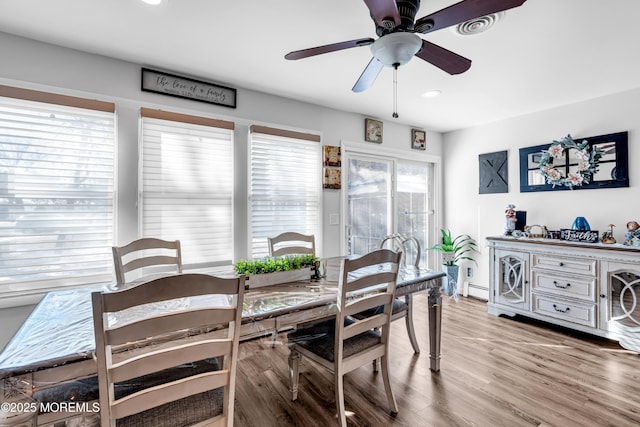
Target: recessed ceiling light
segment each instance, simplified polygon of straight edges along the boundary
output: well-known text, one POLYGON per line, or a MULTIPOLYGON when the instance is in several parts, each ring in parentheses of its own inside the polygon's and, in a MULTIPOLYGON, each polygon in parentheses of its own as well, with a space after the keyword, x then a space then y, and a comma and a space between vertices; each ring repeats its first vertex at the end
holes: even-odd
POLYGON ((425 92, 424 92, 421 96, 425 98, 431 98, 436 97, 441 94, 441 91, 439 90, 430 90, 425 92))
POLYGON ((158 5, 162 3, 162 0, 141 0, 144 2, 151 5, 158 5))

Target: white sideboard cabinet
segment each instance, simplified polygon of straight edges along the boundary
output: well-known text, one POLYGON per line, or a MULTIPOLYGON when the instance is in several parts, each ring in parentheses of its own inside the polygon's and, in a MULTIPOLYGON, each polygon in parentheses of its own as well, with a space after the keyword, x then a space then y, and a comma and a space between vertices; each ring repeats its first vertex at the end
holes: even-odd
POLYGON ((640 352, 640 249, 619 244, 583 243, 548 239, 518 238, 497 236, 487 238, 490 255, 490 274, 488 312, 494 315, 514 316, 518 314, 588 333, 616 340, 625 348, 640 352))

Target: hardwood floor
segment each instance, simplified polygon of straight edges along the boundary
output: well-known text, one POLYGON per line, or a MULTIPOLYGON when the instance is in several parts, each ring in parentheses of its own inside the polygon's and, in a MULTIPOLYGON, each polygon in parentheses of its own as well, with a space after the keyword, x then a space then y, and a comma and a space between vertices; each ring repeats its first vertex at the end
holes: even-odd
MULTIPOLYGON (((443 329, 441 371, 433 374, 429 369, 426 294, 417 294, 415 298, 415 325, 422 353, 414 357, 403 320, 394 322, 392 333, 392 384, 400 411, 395 418, 389 415, 381 375, 372 372, 371 366, 365 366, 347 375, 345 381, 346 405, 350 426, 601 426, 640 426, 640 356, 636 353, 624 350, 615 342, 572 332, 521 318, 512 319, 487 315, 485 301, 462 298, 458 304, 448 298, 443 303, 443 329)), ((289 397, 286 334, 279 334, 276 348, 271 348, 267 338, 241 343, 238 367, 234 425, 239 426, 337 426, 332 378, 327 371, 305 360, 302 368, 298 401, 292 402, 289 397)))

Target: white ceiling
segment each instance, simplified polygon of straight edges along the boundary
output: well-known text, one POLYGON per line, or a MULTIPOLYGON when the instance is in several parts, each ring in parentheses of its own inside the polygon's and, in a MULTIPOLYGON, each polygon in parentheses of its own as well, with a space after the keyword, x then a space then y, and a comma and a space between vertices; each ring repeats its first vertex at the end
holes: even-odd
MULTIPOLYGON (((385 68, 371 89, 361 93, 352 93, 351 88, 372 56, 368 47, 360 47, 295 61, 286 61, 283 56, 290 51, 364 37, 376 38, 374 25, 362 0, 171 0, 160 6, 150 6, 138 0, 0 0, 0 31, 129 61, 155 68, 235 87, 247 88, 319 104, 368 116, 444 132, 476 125, 640 87, 640 27, 637 22, 640 11, 640 0, 528 0, 520 7, 512 9, 489 31, 473 36, 460 36, 448 28, 421 37, 473 60, 472 67, 465 73, 453 77, 416 57, 398 70, 398 119, 392 119, 392 69, 385 68), (439 89, 443 93, 437 98, 426 99, 419 96, 428 89, 439 89)), ((423 0, 417 18, 453 4, 457 0, 423 0)))

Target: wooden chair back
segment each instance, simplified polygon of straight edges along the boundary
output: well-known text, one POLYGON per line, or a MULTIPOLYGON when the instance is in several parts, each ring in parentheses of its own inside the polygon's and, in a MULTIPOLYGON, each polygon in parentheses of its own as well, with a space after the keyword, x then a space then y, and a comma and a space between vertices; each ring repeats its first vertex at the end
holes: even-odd
POLYGON ((102 427, 121 425, 147 425, 151 427, 178 425, 189 425, 206 417, 220 425, 232 426, 233 422, 235 379, 245 277, 221 278, 203 274, 185 274, 162 277, 127 289, 111 292, 93 292, 92 299, 102 427), (118 395, 123 388, 133 388, 127 396, 118 395), (203 362, 212 368, 196 370, 203 362))
POLYGON ((402 252, 401 264, 405 265, 409 264, 419 268, 421 257, 421 246, 419 242, 416 238, 399 233, 396 233, 385 236, 381 241, 379 248, 387 248, 396 252, 402 252))
POLYGON ((401 254, 385 249, 381 249, 369 253, 359 258, 343 260, 339 282, 335 328, 336 352, 335 359, 337 363, 342 363, 341 371, 348 372, 388 353, 388 343, 391 318, 399 264, 401 254), (381 340, 379 344, 368 348, 363 348, 357 353, 346 358, 343 353, 344 341, 369 330, 373 330, 381 328, 381 340), (380 306, 384 307, 382 313, 359 319, 354 315, 380 306), (348 298, 352 294, 372 287, 381 287, 378 291, 356 299, 348 298), (345 326, 346 317, 354 322, 345 326))
POLYGON ((112 247, 113 256, 116 281, 119 286, 127 283, 126 277, 128 273, 142 275, 144 269, 150 267, 171 267, 170 273, 182 273, 182 267, 181 248, 179 240, 173 241, 169 241, 156 238, 142 238, 120 247, 112 247))
POLYGON ((277 236, 268 238, 269 256, 275 257, 293 254, 310 254, 315 255, 315 239, 314 235, 306 235, 295 232, 286 232, 277 236))

